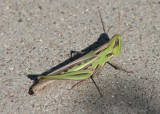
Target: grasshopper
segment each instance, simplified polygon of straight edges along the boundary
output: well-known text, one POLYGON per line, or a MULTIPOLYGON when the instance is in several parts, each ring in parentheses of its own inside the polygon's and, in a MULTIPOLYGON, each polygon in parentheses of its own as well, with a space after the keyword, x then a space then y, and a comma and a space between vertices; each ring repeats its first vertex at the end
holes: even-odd
MULTIPOLYGON (((49 75, 42 75, 38 76, 38 83, 34 85, 31 89, 31 94, 43 88, 54 80, 63 80, 67 79, 72 80, 82 80, 73 86, 71 87, 73 88, 85 80, 89 78, 91 78, 98 90, 101 96, 103 96, 98 87, 93 79, 93 76, 97 74, 103 68, 106 63, 108 63, 114 67, 117 69, 123 70, 124 71, 128 73, 130 73, 130 71, 128 71, 122 68, 117 66, 110 63, 109 62, 109 60, 115 56, 117 56, 121 53, 120 52, 122 46, 121 35, 119 34, 117 34, 113 36, 111 40, 98 48, 95 48, 97 49, 91 51, 78 59, 58 69, 54 71, 49 75)), ((103 21, 101 16, 100 12, 99 12, 102 24, 103 24, 103 29, 105 33, 105 31, 103 21)), ((118 28, 120 28, 120 13, 119 16, 119 24, 118 28)))

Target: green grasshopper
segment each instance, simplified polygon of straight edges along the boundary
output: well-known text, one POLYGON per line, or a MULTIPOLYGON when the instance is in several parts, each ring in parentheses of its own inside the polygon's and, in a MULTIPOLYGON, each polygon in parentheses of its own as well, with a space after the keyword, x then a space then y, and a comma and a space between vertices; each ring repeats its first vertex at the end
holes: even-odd
MULTIPOLYGON (((122 46, 121 35, 119 34, 115 34, 110 41, 98 48, 92 51, 76 60, 52 72, 52 74, 48 75, 42 75, 38 76, 39 82, 31 88, 32 92, 35 92, 44 87, 48 84, 52 82, 54 80, 64 79, 75 80, 82 80, 72 87, 73 89, 74 87, 90 77, 96 86, 101 96, 103 96, 102 95, 98 87, 93 79, 93 76, 97 74, 112 57, 117 56, 121 53, 120 52, 122 46)), ((131 72, 124 69, 114 65, 112 65, 116 68, 124 71, 129 73, 131 72)), ((101 18, 102 24, 103 22, 101 15, 100 15, 101 18)), ((119 18, 119 23, 120 21, 120 16, 119 18)), ((104 32, 106 32, 105 31, 103 28, 104 32)), ((104 28, 104 26, 102 27, 104 28)), ((109 64, 111 64, 110 62, 109 64)), ((100 14, 100 11, 99 13, 100 14)), ((119 24, 120 26, 120 23, 119 24)))

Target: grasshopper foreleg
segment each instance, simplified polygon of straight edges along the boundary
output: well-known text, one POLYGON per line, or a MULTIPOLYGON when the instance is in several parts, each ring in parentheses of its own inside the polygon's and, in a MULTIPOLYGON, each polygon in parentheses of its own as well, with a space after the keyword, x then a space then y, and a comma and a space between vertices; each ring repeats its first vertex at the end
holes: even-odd
POLYGON ((129 71, 121 67, 116 65, 115 63, 111 62, 107 62, 108 64, 112 66, 112 67, 116 69, 121 70, 127 73, 133 73, 133 71, 129 71))

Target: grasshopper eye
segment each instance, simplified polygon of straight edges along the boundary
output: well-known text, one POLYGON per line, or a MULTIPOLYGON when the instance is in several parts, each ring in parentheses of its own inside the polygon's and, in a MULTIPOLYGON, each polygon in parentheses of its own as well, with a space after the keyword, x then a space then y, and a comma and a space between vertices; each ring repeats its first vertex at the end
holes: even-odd
POLYGON ((115 45, 119 45, 119 39, 116 39, 115 45))
POLYGON ((117 46, 119 46, 119 39, 116 39, 115 43, 114 48, 117 46))
POLYGON ((113 51, 114 55, 119 55, 119 53, 121 49, 121 38, 119 36, 115 41, 114 48, 113 46, 113 51))

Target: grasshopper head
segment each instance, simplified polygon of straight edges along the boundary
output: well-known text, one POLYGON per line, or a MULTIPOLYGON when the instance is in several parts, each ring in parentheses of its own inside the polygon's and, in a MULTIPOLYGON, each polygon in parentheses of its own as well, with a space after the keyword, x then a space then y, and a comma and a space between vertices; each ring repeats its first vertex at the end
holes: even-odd
POLYGON ((113 36, 111 45, 113 45, 113 54, 115 55, 119 55, 121 48, 122 44, 121 46, 121 35, 119 34, 115 34, 117 35, 113 36))

